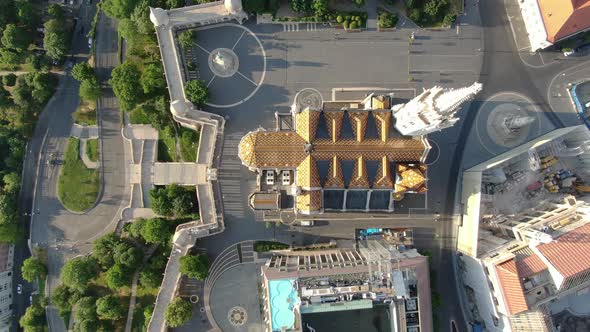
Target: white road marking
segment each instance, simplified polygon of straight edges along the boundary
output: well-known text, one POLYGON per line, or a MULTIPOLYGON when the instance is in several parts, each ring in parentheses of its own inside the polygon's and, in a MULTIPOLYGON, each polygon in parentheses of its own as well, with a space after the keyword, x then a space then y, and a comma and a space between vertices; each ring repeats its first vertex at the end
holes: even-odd
POLYGON ((238 74, 253 84, 253 85, 258 86, 257 83, 252 80, 243 74, 239 71, 237 71, 237 75, 238 74))
POLYGON ((232 50, 234 50, 237 45, 242 38, 246 32, 247 31, 243 31, 239 38, 238 39, 234 44, 231 49, 232 50))
POLYGON ((197 43, 195 43, 195 45, 208 54, 211 54, 211 52, 210 52, 201 46, 197 43))

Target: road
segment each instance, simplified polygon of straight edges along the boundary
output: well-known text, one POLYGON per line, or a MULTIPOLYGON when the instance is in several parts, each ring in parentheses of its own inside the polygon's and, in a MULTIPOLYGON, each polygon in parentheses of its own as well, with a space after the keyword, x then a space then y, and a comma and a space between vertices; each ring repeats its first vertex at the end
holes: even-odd
MULTIPOLYGON (((101 126, 101 186, 98 204, 85 214, 74 214, 64 209, 57 198, 57 182, 59 171, 59 166, 46 165, 50 154, 59 158, 64 155, 72 123, 71 115, 79 104, 78 83, 68 74, 63 77, 56 93, 40 117, 34 136, 31 140, 24 167, 23 198, 23 207, 32 206, 35 213, 31 226, 31 242, 47 250, 49 271, 48 280, 48 294, 59 284, 59 273, 64 261, 76 255, 84 255, 90 252, 92 240, 109 231, 114 230, 119 219, 120 211, 129 198, 125 184, 123 140, 120 134, 121 120, 116 100, 110 88, 103 88, 103 94, 98 103, 99 122, 101 126)), ((95 62, 100 81, 106 83, 114 66, 118 64, 116 23, 103 14, 97 27, 96 54, 95 62)), ((86 60, 88 52, 87 40, 84 34, 79 33, 78 27, 74 36, 72 50, 77 62, 86 60)), ((66 331, 65 324, 54 307, 48 307, 48 321, 51 331, 66 331)), ((92 17, 89 7, 82 5, 79 16, 83 19, 84 31, 88 31, 92 17)), ((24 312, 24 305, 16 303, 16 312, 24 312)))

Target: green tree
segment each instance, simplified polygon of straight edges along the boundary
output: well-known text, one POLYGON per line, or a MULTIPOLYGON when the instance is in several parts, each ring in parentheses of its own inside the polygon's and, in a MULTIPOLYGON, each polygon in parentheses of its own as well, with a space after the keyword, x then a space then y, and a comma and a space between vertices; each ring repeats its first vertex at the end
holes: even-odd
POLYGON ((195 38, 195 34, 193 30, 183 30, 178 36, 178 41, 181 46, 185 49, 190 49, 193 45, 194 40, 195 38))
POLYGON ((154 94, 163 91, 166 87, 166 82, 165 77, 162 66, 158 64, 149 64, 145 66, 141 75, 141 84, 143 88, 143 92, 146 94, 154 94))
POLYGON ((142 286, 148 288, 156 288, 160 286, 162 281, 163 275, 163 271, 151 268, 144 268, 139 275, 139 281, 142 286))
POLYGON ((75 330, 76 331, 84 332, 89 331, 96 331, 98 326, 98 320, 96 304, 96 298, 88 296, 79 299, 75 306, 74 315, 74 319, 76 323, 75 330))
POLYGON ((434 18, 438 16, 443 8, 448 5, 448 4, 447 0, 428 0, 425 5, 424 8, 424 12, 431 17, 434 18))
POLYGON ((186 275, 191 278, 199 280, 203 280, 207 277, 209 266, 209 261, 206 255, 188 255, 180 258, 180 267, 179 269, 181 273, 186 275))
POLYGON ((106 270, 111 267, 115 264, 114 255, 115 248, 120 242, 120 240, 115 233, 109 233, 95 240, 93 244, 92 256, 97 260, 100 265, 102 269, 106 270))
POLYGON ((86 101, 95 101, 100 97, 101 93, 101 89, 98 81, 95 76, 91 78, 81 82, 79 89, 79 94, 82 99, 86 101))
POLYGON ((136 5, 139 2, 136 0, 108 0, 104 2, 102 7, 109 16, 114 17, 120 19, 129 18, 136 5))
POLYGON ((52 73, 46 72, 36 72, 27 74, 27 77, 32 79, 31 85, 33 89, 32 92, 32 97, 37 101, 39 105, 44 105, 50 98, 53 94, 58 83, 58 79, 56 75, 52 73))
POLYGON ((7 48, 16 50, 16 51, 20 52, 26 49, 30 42, 29 34, 24 30, 18 27, 14 24, 8 24, 4 29, 2 35, 1 41, 3 46, 7 48))
POLYGON ((245 11, 251 14, 259 14, 263 13, 266 9, 266 0, 244 0, 243 3, 243 7, 245 11))
POLYGON ((208 99, 208 91, 204 80, 191 80, 186 83, 185 88, 185 93, 188 99, 194 104, 199 105, 205 103, 208 99))
POLYGON ((120 19, 118 26, 118 30, 121 36, 125 39, 131 43, 132 43, 137 39, 137 35, 138 33, 137 27, 134 22, 130 19, 122 19, 121 21, 120 19))
POLYGON ((88 284, 96 275, 97 271, 96 266, 96 262, 93 258, 85 257, 76 257, 66 262, 61 272, 61 279, 63 283, 74 289, 82 292, 87 289, 88 284))
POLYGON ((5 87, 0 86, 0 109, 8 107, 14 104, 13 103, 10 93, 4 88, 5 87))
POLYGON ((35 303, 26 309, 25 314, 20 318, 19 323, 25 332, 38 332, 36 331, 42 332, 46 324, 46 320, 45 311, 43 307, 36 303, 35 303))
POLYGON ((23 232, 21 228, 20 228, 18 224, 0 224, 0 243, 15 243, 20 240, 21 240, 23 236, 23 232))
POLYGON ((2 80, 4 85, 11 87, 15 85, 16 83, 17 76, 13 73, 10 73, 5 76, 4 76, 2 80))
POLYGON ((117 320, 123 317, 125 313, 125 309, 122 305, 121 300, 117 297, 112 295, 108 295, 98 299, 96 302, 97 313, 100 317, 104 319, 117 320))
POLYGON ((169 197, 166 188, 159 188, 155 187, 150 190, 149 194, 150 198, 150 204, 153 211, 157 214, 163 216, 173 216, 173 208, 172 201, 169 197))
POLYGON ((66 37, 66 33, 64 29, 64 24, 63 20, 51 19, 44 24, 45 29, 44 40, 43 40, 46 51, 47 56, 54 60, 58 61, 62 59, 67 52, 68 48, 66 37))
POLYGON ((141 230, 145 221, 145 219, 141 218, 139 218, 135 220, 130 224, 128 229, 129 235, 135 238, 142 238, 141 234, 141 230))
POLYGON ((107 271, 105 277, 107 286, 112 289, 115 290, 119 289, 130 284, 131 280, 131 273, 123 266, 119 264, 115 264, 107 271))
POLYGON ((118 99, 122 109, 126 111, 132 110, 141 100, 143 96, 142 93, 142 89, 140 83, 141 74, 137 66, 131 62, 127 61, 113 69, 110 83, 114 92, 118 99))
POLYGON ((74 65, 71 71, 73 78, 80 82, 90 79, 95 78, 96 76, 94 70, 90 64, 86 62, 81 62, 74 65))
POLYGON ((148 35, 154 33, 154 27, 149 18, 149 2, 146 0, 140 0, 138 4, 133 11, 130 18, 134 22, 138 32, 144 35, 148 35))
POLYGON ((167 221, 163 219, 159 218, 153 218, 145 221, 145 222, 141 230, 141 234, 145 241, 149 243, 154 243, 165 244, 170 241, 171 234, 169 230, 169 226, 167 221))
POLYGON ((53 4, 49 5, 47 10, 50 18, 58 20, 63 20, 65 15, 64 10, 62 6, 58 4, 53 4))
POLYGON ((175 216, 180 217, 188 215, 193 211, 194 207, 194 203, 195 201, 193 197, 191 197, 190 193, 186 192, 182 195, 173 198, 172 205, 173 212, 175 216))
POLYGON ((131 244, 125 242, 121 242, 115 246, 114 251, 114 259, 116 263, 121 265, 132 270, 138 268, 141 263, 142 256, 141 251, 131 244))
POLYGON ((326 0, 313 0, 313 7, 315 14, 316 17, 322 17, 327 14, 328 10, 328 1, 326 0))
MULTIPOLYGON (((179 8, 185 5, 183 0, 165 0, 167 8, 170 9, 179 8)), ((199 3, 202 3, 198 1, 196 1, 199 3)))
POLYGON ((21 63, 21 55, 17 52, 13 50, 4 48, 5 49, 0 49, 0 62, 9 65, 17 65, 21 63))
POLYGON ((10 192, 18 192, 20 189, 21 178, 19 174, 15 172, 11 172, 6 174, 5 174, 2 179, 4 183, 4 190, 10 192))
POLYGON ((165 312, 165 318, 167 322, 169 327, 178 327, 186 323, 191 318, 192 314, 192 308, 189 302, 185 301, 180 298, 176 298, 170 303, 168 305, 165 312))
POLYGON ((31 3, 31 2, 23 0, 18 0, 20 1, 16 1, 17 13, 17 17, 20 24, 30 27, 34 27, 38 21, 38 16, 35 9, 31 3))
POLYGON ((60 312, 60 313, 64 313, 70 311, 72 307, 72 305, 76 303, 80 298, 80 294, 63 284, 56 287, 52 293, 52 304, 56 306, 60 312))
POLYGON ((0 195, 0 224, 9 224, 16 223, 17 219, 17 201, 15 193, 7 192, 2 192, 0 195))
MULTIPOLYGON (((25 259, 21 268, 22 275, 25 280, 32 282, 38 279, 42 279, 44 278, 47 273, 47 268, 45 264, 39 259, 35 257, 30 257, 25 259)), ((42 280, 39 282, 43 282, 42 280)))

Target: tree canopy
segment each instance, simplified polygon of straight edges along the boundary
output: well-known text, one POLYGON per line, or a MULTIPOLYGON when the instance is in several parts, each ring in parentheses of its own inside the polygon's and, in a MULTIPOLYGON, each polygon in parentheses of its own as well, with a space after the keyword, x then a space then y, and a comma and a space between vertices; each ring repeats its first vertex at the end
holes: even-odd
POLYGON ((197 211, 196 197, 194 192, 194 188, 189 190, 183 187, 174 184, 159 188, 156 187, 149 191, 151 208, 159 215, 170 217, 182 217, 187 216, 192 213, 196 213, 197 211))
POLYGON ((85 257, 76 257, 66 262, 63 267, 61 273, 61 279, 65 284, 74 289, 82 292, 87 289, 88 284, 96 275, 97 271, 96 266, 96 262, 93 258, 85 257))
POLYGON ((178 39, 179 43, 183 48, 188 49, 192 47, 194 42, 195 34, 193 30, 184 30, 178 35, 178 39))
POLYGON ((142 93, 143 91, 140 82, 141 75, 138 66, 131 62, 127 61, 113 69, 110 82, 114 92, 118 99, 123 110, 128 111, 132 110, 140 101, 143 97, 142 93))
POLYGON ((107 286, 112 289, 115 290, 119 289, 125 286, 128 286, 131 282, 131 277, 132 273, 121 264, 116 264, 107 270, 105 277, 107 286))
POLYGON ((180 258, 180 267, 179 269, 181 273, 186 275, 191 278, 199 280, 204 280, 207 276, 209 268, 209 261, 206 255, 188 255, 180 258))
POLYGON ((25 259, 21 268, 22 275, 24 279, 30 282, 43 278, 47 273, 47 268, 45 264, 38 258, 34 257, 30 257, 25 259))
POLYGON ((169 230, 169 225, 167 221, 161 218, 153 218, 145 221, 142 226, 141 233, 144 240, 149 243, 154 243, 165 244, 170 241, 171 234, 169 230))
POLYGON ((62 18, 61 20, 55 19, 51 19, 44 24, 45 29, 44 36, 44 47, 46 51, 47 56, 54 60, 59 61, 64 57, 67 52, 68 48, 66 33, 64 29, 65 23, 62 18))
POLYGON ((8 24, 4 29, 1 40, 3 46, 7 48, 16 50, 16 51, 20 52, 26 49, 30 42, 29 36, 27 32, 23 29, 18 27, 14 24, 8 24))
POLYGON ((178 327, 186 323, 191 318, 192 314, 192 308, 189 302, 185 301, 180 298, 175 298, 167 307, 165 313, 165 317, 166 321, 170 327, 178 327))
POLYGON ((43 331, 45 326, 47 325, 46 321, 45 310, 40 304, 34 303, 26 309, 26 310, 24 315, 20 318, 19 323, 22 328, 26 331, 35 332, 39 331, 39 332, 43 331))
POLYGON ((121 300, 117 297, 113 295, 108 295, 98 299, 96 302, 96 309, 97 313, 101 318, 106 319, 115 320, 119 319, 123 317, 125 313, 125 309, 122 305, 121 300))
POLYGON ((95 76, 91 78, 85 80, 80 84, 79 93, 80 97, 84 100, 89 101, 95 101, 100 97, 101 93, 101 89, 98 81, 95 76))
POLYGON ((187 98, 194 104, 199 105, 205 103, 208 99, 209 94, 207 88, 206 84, 204 80, 191 80, 186 83, 185 88, 185 93, 187 98))
POLYGON ((93 69, 88 62, 81 62, 74 65, 71 71, 73 78, 80 82, 93 78, 95 75, 94 69, 93 69))
POLYGON ((162 66, 159 64, 149 64, 145 66, 141 75, 141 84, 143 88, 143 92, 148 95, 160 92, 166 88, 166 82, 162 66))

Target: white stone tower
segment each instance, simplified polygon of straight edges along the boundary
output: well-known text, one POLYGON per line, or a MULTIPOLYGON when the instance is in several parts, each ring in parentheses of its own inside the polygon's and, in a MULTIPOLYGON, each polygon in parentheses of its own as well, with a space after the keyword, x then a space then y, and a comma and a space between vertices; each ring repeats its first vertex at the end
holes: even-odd
POLYGON ((460 119, 454 116, 461 104, 474 98, 477 93, 481 91, 482 85, 477 82, 468 87, 457 89, 444 89, 438 86, 428 89, 407 103, 396 105, 392 107, 392 113, 396 120, 395 127, 401 134, 409 136, 419 136, 450 127, 460 119))

